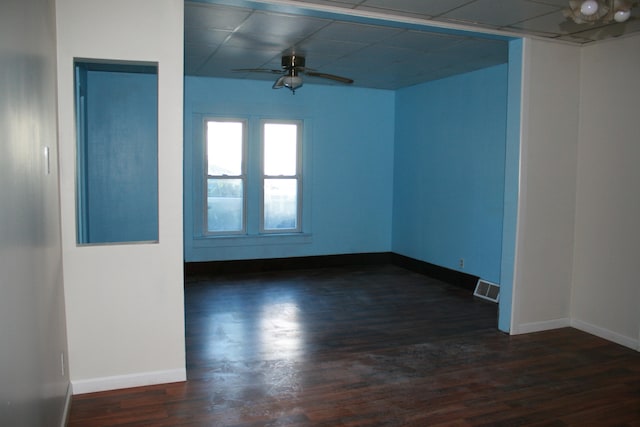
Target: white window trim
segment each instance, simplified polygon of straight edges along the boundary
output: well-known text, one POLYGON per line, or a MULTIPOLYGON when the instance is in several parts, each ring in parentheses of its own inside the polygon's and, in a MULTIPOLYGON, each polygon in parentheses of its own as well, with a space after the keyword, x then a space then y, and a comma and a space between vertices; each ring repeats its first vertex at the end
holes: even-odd
POLYGON ((276 234, 290 234, 301 233, 303 229, 302 225, 303 191, 303 184, 302 180, 303 174, 302 168, 303 158, 302 150, 303 146, 302 141, 304 132, 303 125, 303 120, 271 119, 261 119, 259 123, 260 135, 260 220, 259 230, 261 234, 269 235, 276 234), (264 132, 265 124, 294 124, 297 126, 296 151, 296 175, 277 176, 265 175, 264 166, 264 132), (296 227, 288 229, 265 229, 264 218, 264 183, 265 179, 297 179, 297 185, 296 227))
POLYGON ((247 192, 248 182, 247 175, 248 131, 248 118, 205 116, 203 120, 204 147, 203 166, 204 178, 202 206, 203 212, 203 234, 208 237, 247 235, 247 192), (208 175, 208 122, 238 122, 242 123, 242 152, 241 175, 232 177, 224 175, 208 175), (242 179, 243 185, 242 227, 241 230, 229 231, 210 231, 208 225, 208 178, 226 178, 230 179, 242 179))

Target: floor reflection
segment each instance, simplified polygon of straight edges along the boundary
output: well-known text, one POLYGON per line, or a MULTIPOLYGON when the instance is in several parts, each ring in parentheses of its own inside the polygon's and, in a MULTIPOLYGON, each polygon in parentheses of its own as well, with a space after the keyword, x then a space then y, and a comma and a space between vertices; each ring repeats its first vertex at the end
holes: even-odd
POLYGON ((206 334, 209 338, 205 344, 207 356, 213 360, 227 360, 231 361, 284 359, 292 361, 300 359, 304 352, 304 327, 300 303, 292 290, 267 288, 262 290, 259 295, 251 298, 242 298, 229 292, 219 291, 209 302, 210 311, 207 315, 206 334))
POLYGON ((211 360, 241 360, 247 357, 251 349, 246 345, 251 342, 250 333, 251 329, 248 324, 248 320, 242 314, 246 304, 240 295, 222 291, 208 297, 211 310, 207 313, 206 334, 208 338, 204 344, 206 348, 205 355, 211 360))
POLYGON ((269 303, 261 307, 259 318, 259 341, 264 359, 278 359, 297 360, 301 355, 302 349, 303 329, 299 317, 299 308, 297 304, 293 302, 285 302, 281 303, 269 303))
POLYGON ((240 294, 232 287, 219 287, 206 296, 207 304, 206 341, 201 359, 191 359, 192 366, 198 365, 203 368, 200 374, 210 378, 218 396, 225 396, 224 402, 217 399, 212 400, 213 407, 240 405, 242 402, 267 398, 279 401, 294 401, 302 390, 302 370, 305 354, 305 330, 303 310, 295 289, 282 286, 264 286, 256 284, 252 292, 240 294))

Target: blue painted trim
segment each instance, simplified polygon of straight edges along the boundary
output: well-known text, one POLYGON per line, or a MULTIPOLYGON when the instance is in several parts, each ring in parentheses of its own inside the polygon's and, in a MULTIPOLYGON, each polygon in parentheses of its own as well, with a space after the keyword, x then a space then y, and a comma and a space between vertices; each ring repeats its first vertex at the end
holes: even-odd
POLYGON ((504 205, 502 254, 501 263, 501 289, 498 328, 504 332, 510 332, 512 313, 512 303, 515 267, 515 256, 518 208, 520 161, 520 132, 521 126, 522 84, 523 40, 519 39, 509 42, 508 98, 507 103, 507 118, 506 141, 504 205))
POLYGON ((87 126, 86 117, 86 95, 87 73, 86 65, 75 63, 74 67, 76 134, 76 231, 76 242, 90 242, 88 234, 88 225, 89 217, 84 213, 88 211, 87 200, 87 162, 86 153, 87 139, 86 130, 87 126))

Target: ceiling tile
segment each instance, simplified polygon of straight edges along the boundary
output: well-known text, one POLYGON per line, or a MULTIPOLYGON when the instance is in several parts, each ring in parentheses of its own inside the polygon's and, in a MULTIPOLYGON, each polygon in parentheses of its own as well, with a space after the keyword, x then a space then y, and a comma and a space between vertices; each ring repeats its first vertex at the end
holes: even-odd
POLYGON ((360 3, 363 0, 304 0, 298 2, 305 3, 325 5, 331 6, 344 7, 352 8, 354 6, 360 3))
POLYGON ((438 64, 440 68, 455 68, 456 72, 451 74, 462 72, 460 66, 469 71, 481 68, 477 64, 481 63, 485 66, 495 65, 507 62, 508 52, 508 47, 506 43, 495 43, 479 40, 475 40, 469 39, 456 44, 447 49, 440 50, 429 54, 428 59, 431 63, 438 64), (464 61, 459 60, 464 57, 464 61))
POLYGON ((244 21, 239 30, 245 33, 261 35, 266 34, 271 35, 301 38, 307 37, 330 23, 331 21, 323 19, 310 17, 268 13, 262 12, 254 12, 244 21))
POLYGON ((402 32, 402 29, 396 28, 368 25, 335 21, 322 29, 313 35, 314 38, 319 39, 333 40, 354 42, 367 43, 376 43, 389 38, 402 32))
POLYGON ((425 52, 447 48, 449 46, 458 42, 466 37, 462 36, 448 35, 433 33, 422 31, 407 30, 381 42, 381 44, 389 46, 401 47, 414 50, 420 52, 425 52))
POLYGON ((470 3, 474 0, 396 0, 392 1, 386 0, 366 0, 356 8, 359 9, 366 7, 371 8, 383 9, 389 11, 396 11, 427 16, 437 16, 466 4, 470 3))
POLYGON ((185 56, 184 61, 185 74, 190 75, 196 75, 198 71, 203 64, 208 59, 209 55, 201 55, 193 54, 189 53, 189 54, 185 56))
POLYGON ((294 36, 266 34, 235 32, 229 38, 225 45, 231 47, 241 48, 255 50, 271 50, 282 51, 282 46, 296 46, 303 38, 294 36))
MULTIPOLYGON (((573 33, 571 34, 575 37, 586 38, 593 41, 598 40, 603 40, 615 37, 617 37, 633 33, 640 31, 640 18, 632 19, 624 23, 616 23, 600 27, 592 27, 584 31, 573 33)), ((639 43, 638 50, 640 50, 640 41, 639 43)))
POLYGON ((296 46, 301 53, 305 53, 310 58, 316 58, 320 56, 327 58, 337 59, 344 56, 348 55, 360 50, 368 45, 367 43, 348 41, 331 40, 315 38, 310 38, 301 42, 296 46))
POLYGON ((488 24, 497 27, 502 27, 535 17, 553 12, 558 12, 559 8, 548 5, 539 3, 535 3, 524 0, 478 0, 441 16, 444 17, 468 22, 488 24))
POLYGON ((260 68, 274 57, 280 55, 279 51, 255 50, 221 46, 216 52, 199 70, 199 74, 218 75, 235 75, 232 69, 255 68, 260 68))
POLYGON ((216 46, 203 45, 190 43, 186 43, 185 46, 185 52, 187 52, 187 55, 195 57, 208 57, 214 53, 217 48, 216 46))
POLYGON ((549 14, 548 14, 514 24, 508 27, 508 28, 516 30, 522 30, 533 31, 539 33, 546 33, 552 35, 564 35, 584 30, 584 25, 580 25, 567 18, 561 13, 554 12, 549 14))
POLYGON ((209 4, 204 4, 189 2, 185 2, 184 17, 186 26, 193 28, 214 28, 220 30, 233 30, 245 20, 251 13, 251 9, 247 9, 236 7, 224 6, 209 4))
POLYGON ((359 67, 365 70, 374 67, 386 66, 392 64, 409 60, 414 56, 412 51, 408 49, 394 47, 381 45, 372 45, 352 54, 348 58, 344 58, 342 61, 352 62, 354 67, 359 67))
POLYGON ((569 2, 569 0, 527 0, 533 3, 539 3, 554 6, 561 8, 568 8, 569 2))
POLYGON ((209 28, 200 28, 200 29, 189 26, 190 27, 185 27, 185 43, 190 44, 194 44, 216 46, 222 44, 232 33, 231 31, 223 30, 217 30, 209 28))

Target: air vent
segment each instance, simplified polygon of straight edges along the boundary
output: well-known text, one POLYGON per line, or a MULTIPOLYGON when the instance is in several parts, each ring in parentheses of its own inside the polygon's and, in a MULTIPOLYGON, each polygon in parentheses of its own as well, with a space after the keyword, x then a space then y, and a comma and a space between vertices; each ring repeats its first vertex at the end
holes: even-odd
POLYGON ((490 301, 497 303, 499 299, 499 295, 500 285, 496 284, 480 279, 479 278, 474 292, 474 296, 490 301))

